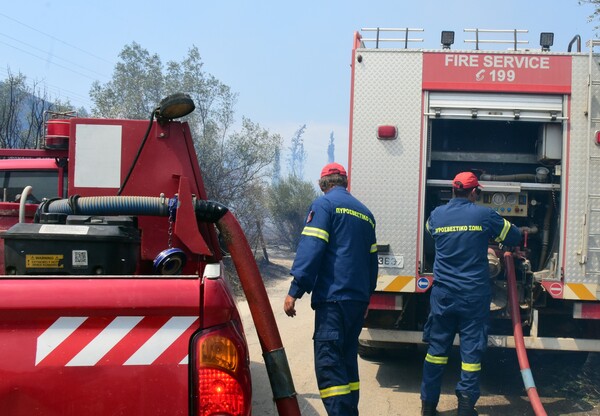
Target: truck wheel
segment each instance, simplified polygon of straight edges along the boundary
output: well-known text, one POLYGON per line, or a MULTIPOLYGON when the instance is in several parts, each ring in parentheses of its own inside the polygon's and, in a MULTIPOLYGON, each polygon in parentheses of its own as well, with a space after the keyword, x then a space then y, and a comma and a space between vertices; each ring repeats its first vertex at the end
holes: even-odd
POLYGON ((363 359, 378 359, 387 358, 410 357, 414 357, 420 353, 418 344, 406 344, 400 343, 389 344, 381 343, 385 345, 377 346, 359 344, 358 353, 363 359))
POLYGON ((366 359, 376 359, 384 357, 386 353, 386 349, 378 347, 366 346, 359 343, 358 350, 358 354, 361 358, 366 359))

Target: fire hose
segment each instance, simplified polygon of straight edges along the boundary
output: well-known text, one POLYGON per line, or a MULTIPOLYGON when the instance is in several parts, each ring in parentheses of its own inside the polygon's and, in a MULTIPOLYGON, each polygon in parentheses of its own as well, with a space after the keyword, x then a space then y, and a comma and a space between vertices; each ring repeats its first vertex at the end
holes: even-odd
MULTIPOLYGON (((251 315, 255 324, 262 350, 265 363, 278 413, 283 416, 301 416, 289 366, 264 284, 254 257, 239 223, 233 214, 223 205, 213 201, 197 200, 194 207, 197 221, 215 223, 222 234, 233 261, 250 308, 251 315)), ((106 197, 85 197, 45 201, 39 206, 38 212, 91 215, 145 215, 168 216, 169 199, 163 198, 124 196, 110 196, 106 197)))
POLYGON ((293 416, 301 414, 299 408, 288 363, 267 294, 254 257, 239 223, 228 210, 225 215, 217 222, 217 226, 224 236, 225 242, 230 252, 250 308, 257 331, 278 412, 281 416, 293 416))
POLYGON ((526 351, 523 335, 517 291, 515 269, 513 256, 511 252, 505 252, 504 257, 508 286, 508 294, 512 324, 516 350, 520 369, 524 385, 532 407, 536 416, 546 416, 547 414, 539 397, 534 381, 526 351))

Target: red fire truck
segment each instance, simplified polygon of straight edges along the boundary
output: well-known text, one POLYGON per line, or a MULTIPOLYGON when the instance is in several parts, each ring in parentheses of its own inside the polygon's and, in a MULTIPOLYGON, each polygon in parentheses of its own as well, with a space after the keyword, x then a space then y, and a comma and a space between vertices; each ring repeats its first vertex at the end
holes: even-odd
POLYGON ((459 171, 473 171, 485 187, 477 203, 488 206, 525 231, 522 245, 507 256, 503 247, 490 243, 488 260, 494 296, 491 305, 490 347, 515 347, 513 317, 522 325, 525 346, 534 349, 600 351, 600 182, 596 176, 600 171, 600 57, 594 51, 597 41, 589 42, 589 52, 582 53, 580 36, 573 37, 563 51, 553 51, 553 33, 541 33, 539 47, 523 46, 524 30, 505 31, 465 29, 465 42, 474 44, 475 48, 467 50, 454 46, 454 32, 442 31, 441 48, 432 50, 413 48, 416 29, 365 29, 355 35, 351 69, 350 171, 352 192, 371 208, 377 220, 380 273, 360 340, 364 354, 371 348, 420 343, 428 311, 428 294, 433 281, 434 243, 424 227, 431 210, 451 199, 451 180, 459 171), (510 276, 515 278, 515 313, 511 313, 510 276), (484 49, 504 41, 503 51, 484 49))
POLYGON ((176 94, 163 100, 151 115, 150 121, 79 118, 65 114, 48 118, 44 149, 0 149, 0 176, 3 182, 3 197, 0 206, 1 245, 0 308, 0 415, 251 415, 251 385, 249 353, 238 310, 224 272, 217 231, 229 250, 247 296, 261 342, 278 409, 283 414, 299 414, 287 362, 258 269, 240 226, 225 206, 207 199, 188 123, 174 120, 194 110, 194 103, 186 94, 176 94))

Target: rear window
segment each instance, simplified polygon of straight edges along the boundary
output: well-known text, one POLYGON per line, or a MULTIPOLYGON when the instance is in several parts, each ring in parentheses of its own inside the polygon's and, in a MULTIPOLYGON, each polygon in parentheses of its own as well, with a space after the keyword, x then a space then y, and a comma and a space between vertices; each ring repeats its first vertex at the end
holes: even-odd
MULTIPOLYGON (((58 192, 58 170, 38 170, 34 171, 22 170, 16 171, 0 171, 0 183, 2 186, 1 194, 3 202, 19 202, 22 192, 26 186, 32 186, 32 189, 27 199, 27 203, 37 203, 41 202, 43 198, 51 198, 62 197, 58 192)), ((65 174, 64 183, 66 188, 67 182, 65 174)), ((62 192, 66 195, 66 189, 62 192)))

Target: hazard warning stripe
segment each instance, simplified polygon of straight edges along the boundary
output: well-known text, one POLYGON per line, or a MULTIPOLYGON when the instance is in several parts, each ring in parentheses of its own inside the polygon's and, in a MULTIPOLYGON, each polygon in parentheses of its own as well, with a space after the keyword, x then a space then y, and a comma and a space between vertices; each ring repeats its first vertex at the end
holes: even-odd
POLYGON ((65 366, 93 366, 104 356, 122 339, 144 318, 140 316, 129 316, 125 317, 117 317, 97 336, 88 344, 74 357, 65 366))
MULTIPOLYGON (((127 359, 133 355, 136 351, 140 349, 149 338, 155 334, 157 330, 167 323, 171 317, 167 316, 149 316, 144 318, 142 322, 136 326, 107 353, 96 365, 123 365, 127 359)), ((187 348, 183 350, 187 354, 187 348)), ((177 359, 181 360, 181 354, 177 359)))
POLYGON ((35 365, 37 365, 68 337, 88 318, 86 317, 60 317, 41 335, 37 338, 36 359, 35 365))
POLYGON ((414 285, 415 277, 411 276, 398 276, 382 290, 384 291, 399 292, 405 291, 403 292, 414 292, 414 285), (412 285, 408 285, 411 283, 412 281, 412 285))
POLYGON ((123 364, 125 365, 150 365, 188 328, 196 321, 197 317, 190 316, 186 317, 173 317, 161 328, 135 353, 123 364))
POLYGON ((596 293, 596 288, 594 284, 574 283, 569 283, 564 286, 564 299, 571 299, 592 300, 596 300, 595 291, 596 293))
POLYGON ((60 317, 45 331, 38 337, 35 362, 37 366, 67 366, 71 367, 103 365, 144 365, 177 363, 186 364, 188 360, 187 353, 187 344, 197 325, 198 317, 194 316, 161 317, 125 316, 118 316, 113 318, 100 317, 60 317))

